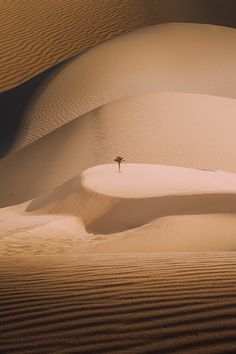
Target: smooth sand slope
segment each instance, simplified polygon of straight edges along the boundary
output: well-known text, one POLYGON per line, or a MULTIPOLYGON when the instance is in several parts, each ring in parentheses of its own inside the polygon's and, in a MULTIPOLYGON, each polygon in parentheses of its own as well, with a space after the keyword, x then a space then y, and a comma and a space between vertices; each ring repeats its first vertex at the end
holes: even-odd
POLYGON ((88 353, 142 353, 215 354, 236 353, 236 262, 235 253, 209 253, 181 254, 117 255, 70 256, 50 257, 23 257, 0 258, 0 278, 1 282, 0 301, 0 351, 7 354, 14 353, 88 353))
POLYGON ((149 27, 120 37, 107 42, 95 48, 67 63, 54 72, 40 87, 25 111, 22 127, 12 151, 21 148, 74 119, 98 107, 115 100, 126 97, 152 91, 173 91, 215 95, 236 98, 236 80, 234 75, 236 67, 236 30, 232 29, 208 25, 178 24, 168 24, 149 27))
MULTIPOLYGON (((218 171, 213 172, 188 169, 171 166, 143 164, 125 164, 120 172, 115 169, 113 164, 94 166, 80 175, 81 184, 80 203, 79 214, 85 226, 90 232, 99 233, 113 233, 141 226, 158 217, 167 215, 182 214, 192 214, 197 213, 202 214, 212 212, 232 212, 236 211, 235 203, 236 197, 236 176, 235 174, 218 171)), ((36 200, 26 210, 35 210, 42 204, 36 200)), ((62 210, 67 207, 63 202, 62 210)), ((56 211, 59 203, 56 202, 56 211)), ((69 204, 71 200, 70 195, 69 204)))
POLYGON ((199 169, 217 169, 236 172, 235 154, 236 106, 236 101, 232 99, 190 94, 170 93, 153 93, 146 95, 128 98, 108 104, 84 116, 79 118, 21 150, 0 160, 0 203, 2 207, 23 202, 42 194, 52 189, 79 174, 84 170, 95 165, 112 162, 114 157, 118 154, 123 154, 127 162, 156 163, 189 167, 199 169))
POLYGON ((228 0, 224 5, 224 12, 220 3, 214 3, 214 12, 207 4, 211 4, 211 0, 158 0, 152 1, 132 0, 65 0, 47 1, 10 0, 1 2, 0 21, 0 46, 1 50, 0 65, 0 92, 18 85, 50 67, 107 39, 138 28, 162 22, 196 22, 220 24, 235 27, 235 20, 233 15, 234 1, 228 0))
POLYGON ((120 173, 114 164, 107 164, 90 168, 77 177, 48 193, 29 202, 13 207, 2 209, 0 214, 1 228, 1 255, 14 254, 31 253, 40 254, 45 252, 45 242, 51 254, 54 245, 54 254, 60 253, 60 246, 68 251, 83 253, 96 253, 180 251, 236 251, 236 174, 219 171, 204 171, 172 166, 141 164, 125 164, 120 173), (18 246, 12 248, 13 244, 18 246))

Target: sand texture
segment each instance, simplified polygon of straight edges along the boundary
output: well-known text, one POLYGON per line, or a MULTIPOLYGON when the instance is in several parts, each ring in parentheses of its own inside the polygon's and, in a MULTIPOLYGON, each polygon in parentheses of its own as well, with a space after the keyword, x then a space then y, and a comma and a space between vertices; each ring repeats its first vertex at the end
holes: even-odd
POLYGON ((6 206, 20 203, 40 195, 62 184, 71 178, 79 174, 84 170, 95 165, 112 162, 114 157, 118 154, 123 154, 127 162, 137 162, 183 166, 198 169, 215 169, 236 172, 235 156, 236 100, 211 96, 175 93, 153 93, 124 99, 108 104, 65 125, 32 144, 0 160, 0 206, 6 206))
POLYGON ((236 173, 235 146, 236 116, 236 29, 214 25, 234 26, 235 1, 220 2, 208 0, 33 0, 7 0, 0 3, 0 64, 1 148, 0 171, 0 353, 7 354, 100 354, 106 353, 167 354, 236 354, 236 173), (121 154, 125 159, 120 172, 113 158, 121 154))
POLYGON ((217 171, 205 171, 171 166, 142 164, 125 164, 119 173, 115 164, 95 166, 85 171, 80 175, 48 193, 28 202, 15 206, 1 209, 0 217, 1 227, 1 245, 0 254, 4 256, 53 253, 57 254, 65 251, 79 254, 86 253, 114 253, 155 252, 236 251, 235 229, 236 225, 236 174, 217 171))
POLYGON ((236 80, 234 75, 236 66, 236 30, 211 25, 177 24, 169 24, 167 25, 158 25, 133 32, 107 42, 68 62, 49 76, 38 89, 25 110, 22 126, 12 150, 19 149, 78 117, 96 108, 115 100, 129 96, 155 91, 174 91, 204 94, 236 98, 236 80))
POLYGON ((124 0, 120 2, 108 0, 72 0, 66 1, 62 0, 48 1, 8 0, 1 3, 0 20, 0 40, 1 48, 0 71, 0 92, 9 89, 31 78, 50 67, 103 41, 116 35, 133 30, 137 28, 155 23, 159 20, 154 13, 142 1, 132 0, 124 0))
POLYGON ((149 1, 135 0, 49 0, 36 1, 20 0, 9 0, 1 2, 0 21, 0 45, 1 49, 0 64, 0 92, 9 89, 31 78, 50 67, 103 41, 125 32, 153 24, 164 22, 190 22, 211 23, 234 27, 235 19, 233 15, 234 1, 229 0, 225 3, 223 13, 220 4, 214 3, 214 12, 208 7, 210 0, 154 0, 149 1))
POLYGON ((119 255, 67 256, 54 257, 0 258, 0 269, 1 288, 0 295, 0 349, 2 353, 40 353, 146 353, 211 354, 236 353, 236 264, 235 253, 208 253, 180 254, 119 255))

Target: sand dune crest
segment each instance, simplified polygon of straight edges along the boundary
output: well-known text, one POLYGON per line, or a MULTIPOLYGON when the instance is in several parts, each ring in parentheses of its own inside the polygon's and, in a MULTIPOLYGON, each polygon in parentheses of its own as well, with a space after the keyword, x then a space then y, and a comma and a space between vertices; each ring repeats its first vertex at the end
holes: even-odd
POLYGON ((153 1, 131 0, 65 0, 47 1, 9 0, 1 2, 0 21, 0 45, 1 49, 0 66, 0 92, 12 88, 29 79, 57 63, 69 58, 74 55, 82 52, 105 40, 115 36, 135 29, 162 22, 198 22, 218 24, 229 26, 235 26, 235 20, 233 16, 234 2, 229 0, 224 5, 223 13, 220 5, 214 3, 214 13, 206 5, 211 0, 173 0, 169 1, 157 0, 153 1))
POLYGON ((24 114, 24 123, 12 150, 20 149, 63 125, 96 108, 118 99, 154 91, 185 92, 221 96, 236 98, 236 83, 234 73, 236 64, 236 30, 208 25, 180 24, 169 24, 153 26, 125 35, 107 42, 68 62, 53 73, 39 88, 24 114))
POLYGON ((27 206, 26 212, 61 214, 71 214, 80 217, 88 232, 99 234, 115 233, 141 226, 159 217, 169 215, 219 213, 231 213, 236 212, 236 175, 231 173, 202 171, 170 166, 162 166, 146 164, 125 164, 121 172, 117 171, 115 166, 110 164, 93 167, 84 172, 76 178, 50 193, 34 200, 27 206))
POLYGON ((108 104, 63 126, 59 129, 23 149, 0 160, 0 206, 6 206, 23 202, 45 193, 69 180, 88 168, 99 164, 110 163, 117 153, 123 154, 128 162, 163 164, 189 167, 199 169, 215 169, 236 172, 235 157, 236 102, 232 99, 200 95, 173 93, 153 93, 145 95, 131 97, 108 104), (140 144, 140 138, 144 143, 140 144))

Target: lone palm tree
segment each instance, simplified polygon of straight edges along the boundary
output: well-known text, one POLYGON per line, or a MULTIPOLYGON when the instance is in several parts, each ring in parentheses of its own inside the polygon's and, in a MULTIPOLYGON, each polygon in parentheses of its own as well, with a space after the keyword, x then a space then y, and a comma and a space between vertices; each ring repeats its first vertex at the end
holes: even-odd
POLYGON ((125 161, 125 160, 122 156, 118 156, 113 160, 118 163, 119 169, 119 173, 121 170, 121 169, 120 166, 121 168, 121 163, 125 161))

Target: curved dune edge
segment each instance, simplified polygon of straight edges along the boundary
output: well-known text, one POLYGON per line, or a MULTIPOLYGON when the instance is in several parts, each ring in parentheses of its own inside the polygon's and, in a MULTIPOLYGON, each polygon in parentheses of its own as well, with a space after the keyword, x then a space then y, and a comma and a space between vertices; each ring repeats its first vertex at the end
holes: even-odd
POLYGON ((99 43, 115 36, 141 27, 153 24, 157 22, 156 14, 153 10, 158 11, 158 6, 152 6, 149 8, 142 1, 132 0, 124 0, 118 4, 117 0, 113 6, 111 0, 73 0, 41 1, 33 2, 26 0, 10 0, 4 2, 1 7, 0 18, 0 40, 1 46, 0 69, 0 92, 10 89, 30 79, 36 75, 56 64, 69 58, 74 55, 78 54, 99 43))
POLYGON ((232 14, 234 7, 229 1, 225 4, 223 13, 220 5, 214 4, 214 12, 206 6, 206 0, 198 1, 197 7, 195 1, 181 0, 181 7, 179 2, 167 1, 156 1, 144 2, 140 0, 124 0, 120 1, 110 0, 65 0, 33 2, 26 0, 8 0, 1 3, 0 22, 0 41, 1 45, 0 70, 0 91, 4 91, 22 83, 50 67, 101 42, 117 35, 150 25, 163 22, 198 22, 211 23, 235 27, 235 22, 232 14))
POLYGON ((87 231, 97 234, 106 234, 115 233, 142 226, 155 219, 167 215, 186 214, 225 213, 236 212, 236 174, 218 171, 201 171, 181 167, 144 164, 125 164, 120 173, 112 163, 91 168, 82 173, 79 177, 56 189, 53 193, 34 200, 26 207, 26 212, 33 212, 74 215, 80 217, 87 231))
POLYGON ((206 171, 170 166, 143 164, 127 164, 123 166, 122 172, 117 172, 116 164, 96 166, 85 171, 80 175, 45 195, 20 205, 0 210, 1 232, 1 254, 34 254, 66 252, 91 253, 178 252, 217 251, 236 251, 236 174, 219 171, 206 171))
POLYGON ((180 24, 155 25, 154 26, 130 33, 102 44, 75 58, 59 68, 42 84, 29 104, 25 112, 22 126, 12 151, 22 148, 63 125, 96 108, 115 100, 126 97, 154 91, 172 91, 203 94, 236 98, 236 80, 234 75, 236 66, 236 30, 212 25, 180 24))
POLYGON ((30 145, 0 160, 0 207, 18 204, 43 194, 62 184, 92 166, 111 162, 116 154, 124 154, 126 161, 131 162, 161 164, 181 166, 198 169, 215 169, 236 172, 235 156, 236 100, 211 96, 177 93, 151 93, 149 94, 126 98, 106 105, 65 125, 30 145))
MULTIPOLYGON (((236 212, 232 213, 216 213, 184 215, 178 215, 164 216, 152 221, 145 225, 125 232, 121 232, 114 234, 95 237, 93 242, 86 246, 84 252, 96 254, 134 253, 171 252, 223 252, 236 251, 236 239, 235 235, 236 229, 236 212)), ((202 199, 203 203, 208 199, 202 199)))

